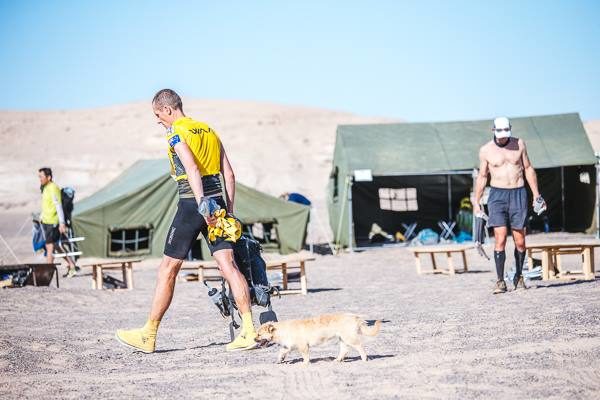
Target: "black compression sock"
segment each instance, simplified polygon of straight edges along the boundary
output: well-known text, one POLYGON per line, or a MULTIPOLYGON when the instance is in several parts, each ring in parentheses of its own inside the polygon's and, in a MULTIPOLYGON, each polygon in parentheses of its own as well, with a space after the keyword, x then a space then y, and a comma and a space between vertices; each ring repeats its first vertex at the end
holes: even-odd
POLYGON ((521 276, 526 253, 525 251, 521 252, 516 248, 515 247, 514 256, 515 256, 516 270, 515 277, 517 278, 521 276))
POLYGON ((503 280, 504 278, 504 267, 506 256, 504 249, 503 251, 494 251, 494 257, 496 268, 497 276, 498 280, 503 280))

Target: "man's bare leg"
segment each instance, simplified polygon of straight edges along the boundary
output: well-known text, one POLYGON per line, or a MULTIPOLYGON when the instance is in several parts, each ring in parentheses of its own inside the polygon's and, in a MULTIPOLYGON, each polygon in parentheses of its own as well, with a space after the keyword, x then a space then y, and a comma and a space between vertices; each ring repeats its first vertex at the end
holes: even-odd
POLYGON ((507 227, 494 227, 495 244, 494 253, 494 258, 497 276, 497 281, 496 286, 493 293, 497 294, 506 292, 506 284, 504 281, 504 269, 506 257, 505 250, 506 243, 507 237, 507 227))
MULTIPOLYGON (((75 272, 75 264, 72 257, 71 256, 65 255, 65 259, 68 265, 68 270, 71 271, 75 272)), ((69 253, 71 251, 71 247, 65 244, 65 242, 61 242, 60 248, 65 254, 69 253)), ((64 238, 68 240, 68 239, 65 234, 64 238)))
POLYGON ((514 288, 516 289, 519 287, 526 288, 522 275, 522 271, 524 262, 526 255, 525 228, 520 229, 512 229, 512 234, 515 245, 515 251, 514 251, 516 270, 515 275, 513 279, 514 288))
POLYGON ((183 261, 164 255, 158 270, 157 281, 155 291, 149 318, 144 327, 138 329, 126 330, 118 330, 116 336, 119 341, 124 344, 147 353, 154 353, 157 332, 160 322, 171 303, 173 296, 177 275, 181 267, 183 261))
POLYGON ((171 303, 176 282, 177 275, 181 267, 183 260, 176 259, 165 255, 162 260, 158 269, 157 280, 152 306, 149 318, 155 321, 161 321, 164 315, 171 303))
POLYGON ((242 329, 238 337, 226 346, 226 350, 230 351, 237 350, 246 350, 256 347, 257 343, 255 341, 256 334, 252 319, 250 294, 248 285, 244 276, 235 265, 233 250, 229 249, 224 249, 215 252, 213 255, 216 261, 222 275, 229 285, 242 319, 242 329))
POLYGON ((54 244, 52 243, 46 243, 45 246, 47 255, 46 253, 46 255, 47 263, 51 264, 54 263, 54 258, 53 254, 54 250, 54 244))

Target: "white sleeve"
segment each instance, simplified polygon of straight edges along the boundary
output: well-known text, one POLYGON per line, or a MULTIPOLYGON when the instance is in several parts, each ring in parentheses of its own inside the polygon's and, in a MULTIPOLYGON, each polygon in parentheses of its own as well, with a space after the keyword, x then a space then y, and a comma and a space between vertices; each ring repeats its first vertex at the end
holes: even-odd
POLYGON ((60 225, 61 224, 65 224, 64 212, 62 206, 61 201, 60 203, 55 195, 52 195, 54 205, 55 205, 59 220, 60 225))

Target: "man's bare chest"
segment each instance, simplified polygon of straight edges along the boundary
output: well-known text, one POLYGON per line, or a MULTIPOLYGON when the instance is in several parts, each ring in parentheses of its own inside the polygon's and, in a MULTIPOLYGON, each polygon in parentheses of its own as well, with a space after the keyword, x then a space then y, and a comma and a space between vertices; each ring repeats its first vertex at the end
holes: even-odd
POLYGON ((501 167, 507 165, 521 165, 522 151, 521 149, 513 149, 498 148, 488 153, 488 161, 489 165, 493 168, 501 167))

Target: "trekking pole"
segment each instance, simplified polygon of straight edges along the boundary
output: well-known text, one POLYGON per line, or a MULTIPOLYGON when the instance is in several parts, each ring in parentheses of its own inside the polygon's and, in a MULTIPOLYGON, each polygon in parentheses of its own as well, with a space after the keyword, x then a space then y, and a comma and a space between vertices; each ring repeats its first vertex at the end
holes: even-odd
POLYGON ((0 233, 0 238, 4 244, 5 246, 13 257, 14 257, 17 262, 17 263, 21 264, 21 262, 20 260, 15 254, 12 250, 10 246, 6 241, 2 235, 0 233))

